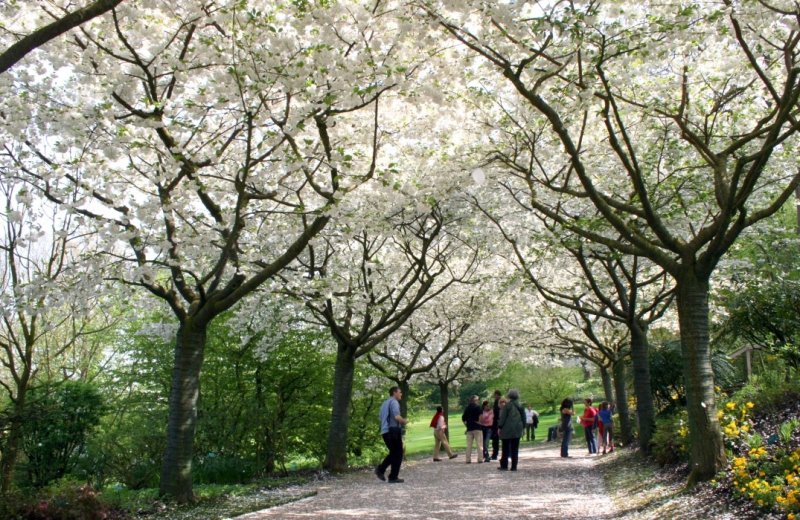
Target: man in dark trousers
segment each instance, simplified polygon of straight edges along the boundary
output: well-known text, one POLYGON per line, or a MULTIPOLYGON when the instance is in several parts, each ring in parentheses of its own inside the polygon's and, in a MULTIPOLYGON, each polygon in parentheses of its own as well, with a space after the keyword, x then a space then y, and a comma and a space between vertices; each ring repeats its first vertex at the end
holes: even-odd
POLYGON ((502 394, 499 390, 495 390, 494 393, 493 416, 492 433, 492 451, 491 460, 497 460, 499 448, 499 439, 498 422, 500 414, 500 407, 499 402, 502 394))
POLYGON ((405 425, 408 421, 400 415, 399 401, 402 397, 402 392, 396 385, 389 389, 389 398, 382 403, 379 414, 381 425, 381 433, 385 444, 389 450, 389 454, 385 458, 375 469, 376 476, 381 480, 386 480, 385 474, 386 468, 391 467, 388 479, 388 483, 402 483, 403 479, 398 478, 399 472, 403 457, 403 450, 401 425, 405 425))

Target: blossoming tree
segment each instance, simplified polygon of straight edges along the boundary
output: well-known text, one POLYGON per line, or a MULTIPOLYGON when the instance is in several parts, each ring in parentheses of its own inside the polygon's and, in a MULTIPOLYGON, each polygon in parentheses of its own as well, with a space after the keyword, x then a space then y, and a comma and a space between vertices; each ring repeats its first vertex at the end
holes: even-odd
POLYGON ((464 1, 458 2, 432 1, 419 2, 444 30, 502 77, 510 92, 498 87, 494 95, 514 98, 520 111, 530 110, 529 128, 515 134, 535 141, 538 153, 528 160, 530 204, 548 218, 585 239, 604 244, 620 252, 649 258, 675 278, 691 437, 691 482, 711 478, 726 462, 717 414, 709 351, 708 308, 709 285, 717 263, 744 229, 775 213, 800 184, 795 155, 798 133, 796 113, 800 94, 797 21, 800 12, 795 4, 776 6, 766 2, 732 2, 647 5, 634 3, 566 2, 553 3, 464 1), (607 225, 599 226, 596 211, 607 225), (557 197, 537 197, 545 191, 557 197))

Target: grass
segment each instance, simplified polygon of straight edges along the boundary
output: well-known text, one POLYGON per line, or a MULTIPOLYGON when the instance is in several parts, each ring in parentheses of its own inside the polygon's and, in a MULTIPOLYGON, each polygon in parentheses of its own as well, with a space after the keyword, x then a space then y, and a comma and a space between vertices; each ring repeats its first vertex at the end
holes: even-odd
MULTIPOLYGON (((432 454, 434 443, 433 430, 429 425, 434 412, 430 412, 430 416, 412 417, 406 429, 405 446, 407 456, 427 456, 432 454)), ((465 428, 461 422, 461 412, 448 415, 448 423, 450 430, 450 445, 453 450, 463 451, 466 447, 465 428)), ((535 443, 546 442, 548 428, 556 424, 559 418, 559 413, 540 414, 535 443)))

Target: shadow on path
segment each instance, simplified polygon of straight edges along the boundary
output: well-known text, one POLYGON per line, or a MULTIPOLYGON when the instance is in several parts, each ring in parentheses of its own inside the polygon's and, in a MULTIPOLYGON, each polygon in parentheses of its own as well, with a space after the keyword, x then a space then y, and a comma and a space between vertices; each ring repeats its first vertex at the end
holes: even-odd
POLYGON ((400 475, 406 481, 401 484, 388 484, 377 479, 370 470, 308 485, 318 491, 316 496, 274 508, 240 516, 237 520, 286 519, 394 519, 447 519, 576 518, 609 519, 615 516, 614 506, 604 489, 602 473, 595 468, 598 456, 587 456, 582 448, 572 447, 573 458, 560 458, 558 445, 552 443, 521 449, 518 472, 497 471, 498 462, 465 464, 462 452, 458 458, 435 463, 429 459, 413 461, 403 464, 400 475))

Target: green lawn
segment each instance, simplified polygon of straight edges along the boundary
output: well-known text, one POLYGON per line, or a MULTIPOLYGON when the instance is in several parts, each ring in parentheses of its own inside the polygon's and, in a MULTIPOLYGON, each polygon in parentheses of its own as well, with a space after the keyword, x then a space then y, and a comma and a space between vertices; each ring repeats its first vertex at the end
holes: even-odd
MULTIPOLYGON (((432 410, 429 415, 425 415, 421 417, 412 417, 406 429, 405 442, 405 448, 407 456, 422 455, 432 455, 434 442, 433 429, 429 427, 430 420, 434 413, 432 410)), ((449 415, 448 424, 450 428, 450 444, 452 449, 463 452, 466 446, 465 428, 461 422, 461 413, 454 413, 449 415)), ((536 431, 536 443, 545 442, 547 438, 547 429, 557 423, 559 413, 540 414, 539 419, 539 425, 536 431)), ((523 441, 522 446, 533 444, 523 441)), ((582 413, 582 407, 579 412, 576 406, 576 413, 582 413)))

